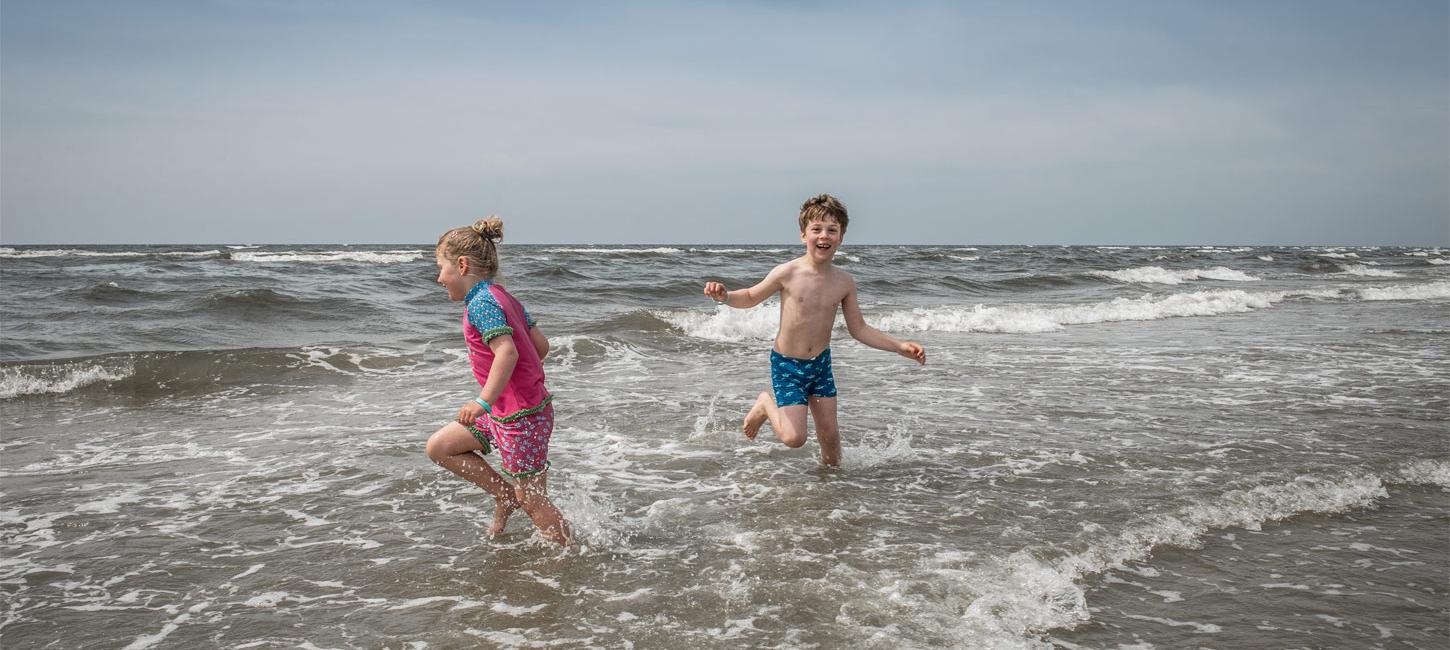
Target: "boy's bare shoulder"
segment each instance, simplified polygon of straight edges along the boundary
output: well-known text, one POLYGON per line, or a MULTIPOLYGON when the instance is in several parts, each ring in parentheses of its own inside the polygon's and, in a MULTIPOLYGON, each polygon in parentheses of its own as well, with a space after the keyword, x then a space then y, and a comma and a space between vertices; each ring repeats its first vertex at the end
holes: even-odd
POLYGON ((770 272, 771 275, 783 276, 792 272, 801 264, 805 257, 802 256, 782 263, 773 268, 770 272))

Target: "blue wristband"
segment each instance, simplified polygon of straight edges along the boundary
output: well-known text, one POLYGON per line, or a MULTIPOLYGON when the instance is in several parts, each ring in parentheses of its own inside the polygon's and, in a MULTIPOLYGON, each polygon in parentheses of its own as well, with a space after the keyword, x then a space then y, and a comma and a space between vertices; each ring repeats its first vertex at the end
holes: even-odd
POLYGON ((474 403, 475 402, 484 407, 486 412, 491 412, 491 407, 489 403, 480 397, 474 399, 474 403))

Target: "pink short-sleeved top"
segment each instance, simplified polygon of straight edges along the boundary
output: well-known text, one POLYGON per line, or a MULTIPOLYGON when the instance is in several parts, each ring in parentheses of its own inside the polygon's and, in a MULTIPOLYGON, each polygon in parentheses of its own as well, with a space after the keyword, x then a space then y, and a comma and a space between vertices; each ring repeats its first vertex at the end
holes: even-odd
POLYGON ((465 297, 466 313, 463 319, 463 326, 473 372, 480 386, 485 385, 495 355, 487 343, 494 337, 505 334, 512 335, 518 358, 512 374, 499 397, 492 403, 491 419, 501 422, 509 422, 540 411, 553 400, 545 387, 545 376, 540 358, 528 330, 536 324, 521 304, 501 286, 486 279, 475 285, 465 297))

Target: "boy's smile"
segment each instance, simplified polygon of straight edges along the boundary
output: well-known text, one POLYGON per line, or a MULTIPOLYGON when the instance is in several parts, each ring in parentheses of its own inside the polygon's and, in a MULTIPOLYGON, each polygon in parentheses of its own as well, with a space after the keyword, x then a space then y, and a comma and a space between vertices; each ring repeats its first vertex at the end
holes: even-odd
POLYGON ((831 259, 843 239, 843 232, 839 225, 833 221, 818 220, 810 223, 802 234, 800 239, 807 245, 807 254, 819 261, 825 261, 831 259))

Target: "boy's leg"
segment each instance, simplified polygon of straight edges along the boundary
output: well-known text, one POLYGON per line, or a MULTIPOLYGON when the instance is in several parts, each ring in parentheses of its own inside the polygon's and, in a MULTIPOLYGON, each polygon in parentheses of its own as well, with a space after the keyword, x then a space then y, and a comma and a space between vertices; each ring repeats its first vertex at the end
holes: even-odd
POLYGON ((774 397, 769 391, 762 391, 758 396, 755 404, 745 418, 743 429, 747 437, 753 440, 758 432, 759 427, 765 422, 769 422, 778 439, 789 447, 796 448, 803 446, 806 440, 806 419, 808 408, 803 404, 799 404, 777 407, 774 397))
POLYGON ((510 514, 520 506, 513 487, 480 457, 472 452, 484 448, 467 427, 455 421, 449 423, 434 433, 428 440, 426 450, 430 459, 457 475, 479 486, 493 496, 496 504, 493 523, 489 529, 489 535, 496 535, 502 531, 510 514))
POLYGON ((809 400, 811 416, 814 421, 816 434, 820 448, 822 463, 827 466, 835 467, 839 465, 841 457, 841 450, 837 416, 837 399, 833 397, 824 397, 812 396, 809 400))
POLYGON ((523 508, 546 539, 561 544, 567 543, 573 535, 570 526, 561 513, 547 496, 547 470, 517 480, 516 495, 523 508))

